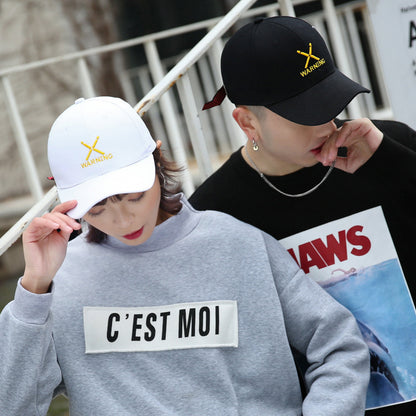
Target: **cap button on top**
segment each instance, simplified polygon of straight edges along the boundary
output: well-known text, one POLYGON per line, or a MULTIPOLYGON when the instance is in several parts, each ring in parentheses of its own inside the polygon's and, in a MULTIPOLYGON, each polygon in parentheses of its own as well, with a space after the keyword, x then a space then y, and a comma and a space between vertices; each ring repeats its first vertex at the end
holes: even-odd
POLYGON ((259 17, 255 19, 254 22, 256 24, 258 24, 262 22, 265 18, 263 17, 259 17))
POLYGON ((86 98, 79 98, 75 100, 75 104, 78 104, 86 100, 84 99, 86 98))

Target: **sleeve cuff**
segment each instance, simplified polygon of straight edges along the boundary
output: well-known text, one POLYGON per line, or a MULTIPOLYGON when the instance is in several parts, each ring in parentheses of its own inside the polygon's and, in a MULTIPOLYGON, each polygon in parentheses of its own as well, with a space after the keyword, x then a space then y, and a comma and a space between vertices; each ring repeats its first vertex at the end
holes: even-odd
POLYGON ((13 316, 17 319, 28 324, 42 325, 45 324, 48 318, 52 301, 53 283, 50 292, 43 294, 36 294, 26 290, 21 284, 21 278, 20 278, 17 285, 14 301, 10 305, 13 316))

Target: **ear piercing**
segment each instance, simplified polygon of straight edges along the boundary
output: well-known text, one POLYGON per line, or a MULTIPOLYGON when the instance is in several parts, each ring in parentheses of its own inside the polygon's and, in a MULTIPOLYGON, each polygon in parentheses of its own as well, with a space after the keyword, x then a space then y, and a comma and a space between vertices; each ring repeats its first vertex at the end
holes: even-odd
POLYGON ((252 147, 254 151, 258 151, 259 147, 258 145, 254 139, 252 139, 252 147))

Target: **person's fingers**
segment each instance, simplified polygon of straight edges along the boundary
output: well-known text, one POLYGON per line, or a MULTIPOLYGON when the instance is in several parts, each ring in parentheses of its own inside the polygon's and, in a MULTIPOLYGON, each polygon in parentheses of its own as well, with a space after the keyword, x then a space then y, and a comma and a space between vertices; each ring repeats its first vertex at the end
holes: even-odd
POLYGON ((338 135, 338 130, 332 133, 328 138, 322 147, 321 151, 320 152, 316 157, 319 162, 320 162, 325 166, 331 165, 332 163, 336 158, 338 149, 336 144, 338 135))
POLYGON ((81 226, 76 220, 66 215, 66 211, 67 212, 72 209, 77 205, 77 201, 73 200, 69 201, 67 201, 58 205, 52 210, 50 214, 52 215, 56 215, 56 218, 58 218, 62 220, 66 226, 71 227, 71 231, 76 230, 80 230, 81 226))
POLYGON ((70 217, 65 214, 59 213, 50 213, 47 217, 57 222, 65 229, 72 232, 74 230, 78 230, 81 228, 81 224, 74 219, 70 217))
POLYGON ((56 213, 48 213, 40 217, 34 218, 24 234, 25 242, 35 242, 47 237, 50 234, 54 232, 62 232, 63 237, 66 238, 75 230, 79 230, 82 226, 80 224, 71 218, 64 214, 54 212, 56 213))
POLYGON ((77 205, 77 201, 75 200, 71 200, 59 204, 55 206, 51 212, 56 212, 65 213, 72 209, 77 205))

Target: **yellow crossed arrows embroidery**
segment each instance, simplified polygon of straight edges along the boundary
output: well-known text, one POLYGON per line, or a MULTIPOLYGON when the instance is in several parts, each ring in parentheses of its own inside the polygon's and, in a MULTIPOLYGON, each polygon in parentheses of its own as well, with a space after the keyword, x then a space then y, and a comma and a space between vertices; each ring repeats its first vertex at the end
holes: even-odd
POLYGON ((310 58, 312 58, 318 61, 319 61, 320 58, 317 57, 312 54, 312 45, 313 44, 309 43, 309 51, 308 53, 297 50, 297 53, 307 57, 306 63, 305 64, 305 68, 307 68, 309 64, 310 58))
POLYGON ((103 155, 105 155, 105 153, 95 148, 96 145, 98 141, 99 137, 100 136, 97 136, 95 141, 93 145, 91 146, 90 146, 85 143, 81 141, 81 144, 88 148, 89 150, 88 154, 86 158, 86 160, 88 160, 92 152, 93 151, 94 151, 103 155))

